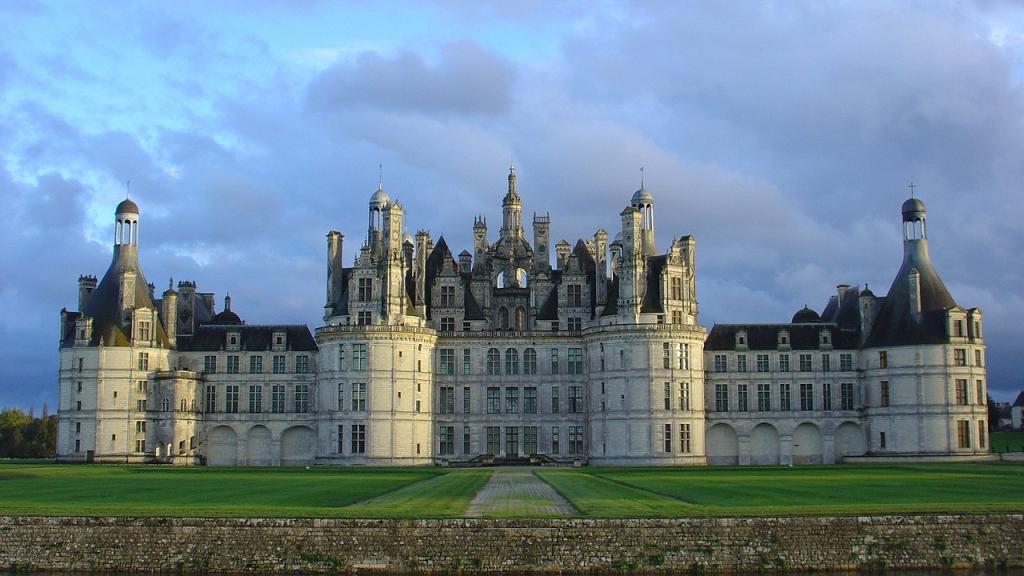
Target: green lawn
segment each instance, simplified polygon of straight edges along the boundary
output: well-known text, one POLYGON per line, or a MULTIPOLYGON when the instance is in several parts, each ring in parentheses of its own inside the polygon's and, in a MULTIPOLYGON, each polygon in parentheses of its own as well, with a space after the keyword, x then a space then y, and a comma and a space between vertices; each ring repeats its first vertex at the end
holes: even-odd
POLYGON ((865 465, 830 466, 658 469, 645 468, 629 469, 601 468, 578 470, 544 470, 542 476, 585 515, 600 517, 623 517, 642 516, 671 517, 685 515, 719 516, 848 514, 911 512, 968 512, 1019 511, 1024 505, 1024 466, 1017 464, 928 464, 895 466, 865 465))
POLYGON ((486 484, 492 473, 490 469, 467 469, 447 472, 417 483, 407 485, 394 491, 348 507, 339 511, 339 516, 370 518, 439 518, 464 517, 467 507, 479 490, 486 484))
POLYGON ((1024 451, 1024 431, 998 432, 991 433, 990 448, 992 452, 1019 452, 1024 451))

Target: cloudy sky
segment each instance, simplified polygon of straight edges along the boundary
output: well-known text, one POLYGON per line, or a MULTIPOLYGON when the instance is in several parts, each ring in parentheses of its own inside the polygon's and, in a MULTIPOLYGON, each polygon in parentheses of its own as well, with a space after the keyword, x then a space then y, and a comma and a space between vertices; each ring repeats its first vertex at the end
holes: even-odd
POLYGON ((267 1, 140 3, 3 1, 0 5, 0 228, 4 249, 0 258, 0 406, 56 404, 58 310, 76 308, 78 274, 102 274, 109 262, 114 205, 125 196, 125 180, 141 209, 141 250, 144 273, 162 290, 170 278, 196 280, 201 290, 232 295, 235 310, 249 322, 319 323, 325 290, 325 233, 334 228, 346 234, 346 266, 366 233, 366 203, 383 164, 383 187, 406 206, 407 226, 444 236, 456 252, 470 246, 472 216, 479 213, 498 223, 507 167, 515 162, 525 214, 551 212, 553 235, 573 241, 602 227, 613 233, 645 166, 646 182, 656 199, 657 242, 663 248, 678 235, 696 235, 700 323, 785 321, 805 303, 819 311, 840 282, 886 291, 901 261, 899 208, 912 180, 928 207, 932 259, 959 305, 984 309, 991 393, 1006 400, 1024 385, 1017 363, 1024 354, 1022 184, 1024 177, 1024 8, 1014 2, 663 2, 369 2, 267 1))

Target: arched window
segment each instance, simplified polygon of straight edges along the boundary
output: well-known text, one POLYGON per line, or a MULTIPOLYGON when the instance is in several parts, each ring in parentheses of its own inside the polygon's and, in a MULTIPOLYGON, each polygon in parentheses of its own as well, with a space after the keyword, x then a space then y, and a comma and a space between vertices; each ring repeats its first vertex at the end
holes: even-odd
POLYGON ((507 348, 505 355, 505 373, 510 375, 519 374, 518 351, 513 348, 507 348))
POLYGON ((166 412, 170 411, 170 402, 169 398, 163 398, 162 401, 161 406, 161 411, 166 412))
POLYGON ((495 287, 498 288, 505 288, 505 276, 504 271, 501 271, 496 278, 495 287))
POLYGON ((521 331, 526 329, 526 313, 525 308, 521 307, 516 307, 515 318, 515 330, 521 331))
POLYGON ((521 268, 517 268, 515 272, 516 278, 517 283, 519 287, 528 287, 528 276, 525 270, 521 268))
POLYGON ((509 329, 509 313, 507 307, 501 307, 499 310, 499 325, 500 329, 505 330, 509 329))
POLYGON ((537 373, 537 357, 536 350, 532 348, 528 348, 524 350, 524 359, 523 374, 532 375, 537 373))
POLYGON ((487 375, 495 375, 500 374, 500 351, 496 348, 489 348, 487 355, 487 375))

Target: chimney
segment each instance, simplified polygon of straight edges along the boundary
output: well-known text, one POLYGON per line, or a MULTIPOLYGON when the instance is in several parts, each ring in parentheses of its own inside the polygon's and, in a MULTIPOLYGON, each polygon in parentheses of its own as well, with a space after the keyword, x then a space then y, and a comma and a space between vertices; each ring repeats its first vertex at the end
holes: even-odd
POLYGON ((162 315, 165 332, 172 345, 175 345, 177 328, 177 293, 169 287, 163 294, 162 307, 162 315))
POLYGON ((859 302, 861 329, 861 344, 863 344, 869 336, 871 332, 875 318, 875 312, 876 300, 873 294, 865 283, 865 290, 860 293, 859 302))
POLYGON ((564 270, 568 261, 570 250, 570 245, 564 239, 559 241, 556 247, 556 254, 557 266, 559 270, 564 270))
POLYGON ((331 305, 336 303, 340 297, 342 291, 342 269, 343 247, 343 236, 340 232, 331 230, 327 235, 327 240, 328 246, 327 251, 328 267, 327 290, 327 304, 331 305))
POLYGON ((843 300, 851 285, 845 284, 837 285, 837 308, 842 305, 843 300))
POLYGON ((472 256, 467 250, 463 250, 459 255, 459 264, 460 272, 467 273, 471 271, 472 256))
POLYGON ((93 292, 97 286, 97 280, 95 276, 87 275, 80 275, 78 282, 79 282, 79 293, 78 310, 81 311, 85 308, 93 292))
POLYGON ((908 281, 909 303, 910 311, 915 321, 919 321, 922 312, 920 286, 920 272, 914 267, 908 275, 908 281))

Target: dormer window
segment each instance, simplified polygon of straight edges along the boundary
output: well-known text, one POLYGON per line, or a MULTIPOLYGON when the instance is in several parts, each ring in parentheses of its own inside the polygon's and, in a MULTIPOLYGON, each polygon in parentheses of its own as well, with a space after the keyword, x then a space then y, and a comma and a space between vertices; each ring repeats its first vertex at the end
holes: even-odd
POLYGON ((227 350, 239 350, 240 346, 240 334, 237 332, 229 332, 227 335, 227 350))
POLYGON ((790 336, 789 332, 785 330, 781 330, 778 334, 777 341, 777 345, 780 347, 789 347, 790 343, 790 336))
POLYGON ((953 337, 964 337, 964 320, 958 319, 953 321, 953 337))
POLYGON ((286 338, 286 334, 282 331, 275 331, 272 336, 272 340, 273 344, 272 347, 274 351, 281 351, 285 350, 287 341, 286 338))
POLYGON ((735 344, 737 348, 747 348, 747 335, 746 331, 741 330, 736 333, 735 338, 735 344))

